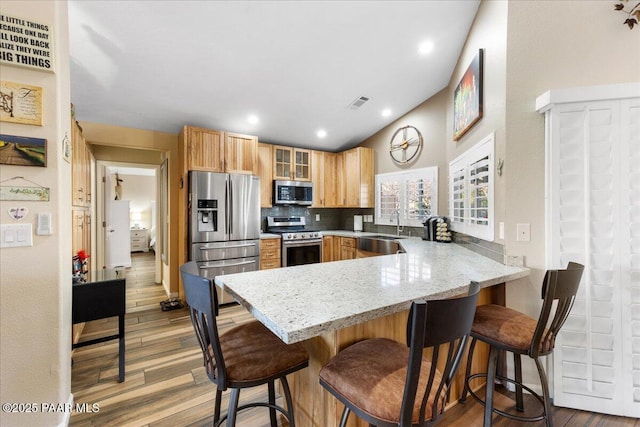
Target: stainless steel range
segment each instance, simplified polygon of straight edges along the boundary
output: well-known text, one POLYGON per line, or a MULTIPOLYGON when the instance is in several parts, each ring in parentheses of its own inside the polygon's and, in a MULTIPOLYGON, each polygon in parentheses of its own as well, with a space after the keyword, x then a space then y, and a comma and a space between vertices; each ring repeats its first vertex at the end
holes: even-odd
POLYGON ((282 239, 282 267, 308 264, 322 262, 322 232, 315 230, 305 229, 306 221, 305 217, 289 216, 277 217, 267 216, 267 232, 280 234, 282 239))

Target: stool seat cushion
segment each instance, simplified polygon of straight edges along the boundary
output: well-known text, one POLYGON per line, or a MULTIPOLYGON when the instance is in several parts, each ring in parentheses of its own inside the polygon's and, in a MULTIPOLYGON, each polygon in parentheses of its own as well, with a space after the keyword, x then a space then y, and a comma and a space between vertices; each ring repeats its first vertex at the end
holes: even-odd
MULTIPOLYGON (((321 380, 360 410, 379 419, 393 423, 399 422, 407 371, 409 352, 408 347, 392 340, 380 338, 367 340, 356 343, 343 350, 319 371, 321 380)), ((423 356, 417 395, 413 415, 413 422, 417 424, 422 399, 427 383, 431 364, 427 357, 423 356)), ((430 419, 434 397, 443 376, 437 371, 425 414, 425 419, 430 419)), ((439 404, 443 405, 446 392, 442 394, 439 404)))
MULTIPOLYGON (((498 346, 504 349, 522 354, 527 354, 530 348, 537 325, 537 320, 530 317, 518 311, 499 305, 490 304, 477 307, 472 328, 471 335, 480 339, 498 346)), ((553 344, 549 341, 542 340, 540 351, 542 355, 549 352, 553 349, 553 344)))
POLYGON ((228 380, 231 385, 245 382, 250 383, 259 381, 304 365, 308 362, 308 355, 302 344, 298 343, 289 345, 282 341, 257 320, 239 325, 220 335, 220 342, 226 368, 228 380))

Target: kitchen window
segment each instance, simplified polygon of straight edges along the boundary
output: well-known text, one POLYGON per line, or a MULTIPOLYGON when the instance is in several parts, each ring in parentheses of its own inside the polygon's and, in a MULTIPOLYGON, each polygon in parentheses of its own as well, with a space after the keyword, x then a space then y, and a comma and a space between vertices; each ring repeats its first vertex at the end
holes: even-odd
POLYGON ((408 171, 379 174, 375 176, 376 197, 375 224, 380 225, 394 225, 398 222, 396 215, 399 215, 400 226, 408 226, 421 227, 424 220, 428 217, 437 214, 437 185, 438 167, 429 167, 408 171))
POLYGON ((494 200, 493 192, 494 182, 493 172, 494 154, 494 134, 492 133, 477 144, 450 163, 449 168, 449 213, 451 224, 451 230, 490 241, 494 241, 494 210, 493 206, 494 200))

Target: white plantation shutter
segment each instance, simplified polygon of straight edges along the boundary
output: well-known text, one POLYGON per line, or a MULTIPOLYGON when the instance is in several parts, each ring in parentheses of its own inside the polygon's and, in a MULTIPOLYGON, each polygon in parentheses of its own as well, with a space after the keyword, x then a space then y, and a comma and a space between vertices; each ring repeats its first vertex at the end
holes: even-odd
POLYGON ((493 189, 494 185, 493 171, 494 147, 494 134, 492 133, 458 157, 449 163, 449 215, 451 219, 451 229, 457 232, 473 236, 489 241, 494 241, 493 189))
POLYGON ((627 100, 595 101, 555 105, 546 113, 547 133, 547 246, 547 267, 564 268, 569 261, 584 263, 585 270, 575 305, 557 340, 554 355, 553 395, 555 405, 629 416, 640 417, 640 135, 640 99, 627 100))

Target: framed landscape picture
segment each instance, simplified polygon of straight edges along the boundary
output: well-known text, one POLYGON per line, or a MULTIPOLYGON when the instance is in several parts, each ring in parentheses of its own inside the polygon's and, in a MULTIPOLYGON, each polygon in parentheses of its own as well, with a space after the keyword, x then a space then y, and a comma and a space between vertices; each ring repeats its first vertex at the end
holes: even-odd
POLYGON ((454 134, 453 139, 457 141, 474 125, 482 118, 483 112, 483 49, 480 49, 465 72, 461 79, 454 92, 454 134))
POLYGON ((6 165, 25 166, 33 166, 46 167, 47 153, 47 140, 45 139, 6 135, 0 134, 0 164, 6 165))

